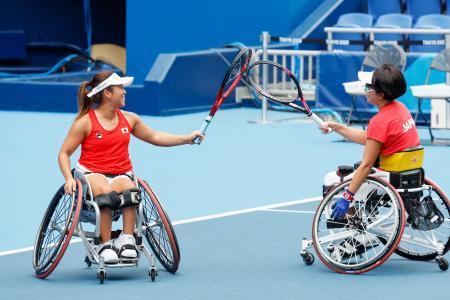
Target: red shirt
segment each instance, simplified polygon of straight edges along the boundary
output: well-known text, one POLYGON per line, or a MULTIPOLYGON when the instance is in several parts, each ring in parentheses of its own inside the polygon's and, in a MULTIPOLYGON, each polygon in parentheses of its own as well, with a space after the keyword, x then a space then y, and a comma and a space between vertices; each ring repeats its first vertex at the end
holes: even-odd
POLYGON ((420 141, 414 120, 408 110, 403 103, 402 103, 395 100, 382 107, 378 113, 370 120, 367 131, 367 138, 369 138, 383 143, 380 154, 385 155, 390 155, 394 153, 402 151, 408 148, 420 145, 420 141))
POLYGON ((128 150, 130 138, 130 133, 132 129, 130 125, 121 111, 117 108, 116 112, 119 119, 117 126, 111 130, 107 130, 102 127, 97 118, 94 110, 89 110, 89 116, 91 123, 91 131, 88 136, 84 139, 81 145, 81 155, 79 163, 91 171, 98 173, 109 174, 121 174, 132 170, 132 166, 128 150))

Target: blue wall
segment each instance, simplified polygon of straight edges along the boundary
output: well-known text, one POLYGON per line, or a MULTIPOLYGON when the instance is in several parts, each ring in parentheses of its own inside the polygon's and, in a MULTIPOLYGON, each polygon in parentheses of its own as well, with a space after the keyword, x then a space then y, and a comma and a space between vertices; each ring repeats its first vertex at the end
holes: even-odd
MULTIPOLYGON (((72 44, 85 49, 87 44, 84 20, 84 0, 72 0, 68 1, 54 0, 16 0, 14 1, 3 1, 0 10, 0 31, 18 31, 23 32, 27 43, 42 43, 55 42, 72 44)), ((125 0, 91 0, 92 43, 112 43, 125 46, 125 0)), ((25 55, 14 61, 0 61, 0 68, 7 66, 12 66, 16 68, 25 68, 29 72, 31 66, 46 70, 69 52, 59 49, 28 47, 25 55)))
POLYGON ((83 9, 83 4, 82 0, 73 1, 43 0, 38 1, 30 0, 17 0, 13 1, 3 1, 0 10, 0 31, 20 30, 24 31, 28 42, 49 41, 56 41, 69 43, 84 47, 86 43, 84 28, 83 9))
MULTIPOLYGON (((168 54, 160 54, 147 76, 143 85, 134 84, 127 88, 127 101, 125 109, 145 115, 169 115, 209 110, 213 103, 227 66, 223 59, 214 51, 199 51, 190 53, 168 54)), ((81 81, 91 77, 96 72, 93 71, 89 74, 82 73, 72 76, 67 75, 62 78, 56 76, 30 80, 20 79, 8 81, 0 81, 0 110, 44 111, 51 112, 77 112, 77 90, 81 81)), ((236 54, 237 49, 223 49, 220 54, 230 62, 236 54)), ((225 101, 221 108, 238 106, 234 101, 234 91, 225 101)))
MULTIPOLYGON (((127 72, 136 77, 137 83, 142 83, 147 73, 159 53, 167 53, 207 49, 213 47, 219 47, 225 44, 237 41, 250 45, 259 45, 259 35, 264 29, 279 35, 287 35, 308 16, 311 11, 319 5, 322 1, 294 0, 261 0, 257 1, 239 0, 197 0, 187 1, 183 0, 161 1, 127 0, 127 6, 126 45, 127 49, 127 72)), ((364 10, 366 0, 345 0, 340 9, 340 13, 364 10)), ((335 13, 334 20, 330 21, 333 25, 337 17, 335 13)), ((323 33, 323 29, 317 31, 323 33)))

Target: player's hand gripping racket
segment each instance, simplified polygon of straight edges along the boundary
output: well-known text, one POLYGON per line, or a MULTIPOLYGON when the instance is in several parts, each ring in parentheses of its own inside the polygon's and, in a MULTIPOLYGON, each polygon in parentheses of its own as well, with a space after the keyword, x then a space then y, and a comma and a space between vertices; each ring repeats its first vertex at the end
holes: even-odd
MULTIPOLYGON (((279 64, 271 61, 259 61, 250 65, 247 71, 248 80, 258 93, 271 100, 284 105, 289 106, 299 111, 304 113, 320 126, 318 128, 324 128, 325 124, 323 120, 314 113, 311 110, 307 104, 297 79, 291 71, 279 64), (299 99, 301 106, 293 103, 299 99)), ((328 128, 327 131, 331 132, 332 128, 328 128)))
MULTIPOLYGON (((216 99, 211 109, 209 114, 206 118, 200 130, 203 136, 204 135, 212 119, 219 108, 223 102, 225 100, 238 84, 242 77, 242 74, 246 71, 250 61, 252 53, 252 50, 247 48, 243 48, 236 56, 229 67, 223 79, 219 90, 217 94, 216 99)), ((200 144, 201 140, 197 137, 194 141, 195 144, 200 144)))

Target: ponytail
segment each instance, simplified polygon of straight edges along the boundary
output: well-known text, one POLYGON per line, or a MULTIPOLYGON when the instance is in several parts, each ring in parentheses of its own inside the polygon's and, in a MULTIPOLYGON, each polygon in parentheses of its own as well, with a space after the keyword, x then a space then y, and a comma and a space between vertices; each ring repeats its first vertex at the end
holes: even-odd
POLYGON ((89 112, 89 110, 93 108, 94 104, 100 105, 102 101, 102 93, 95 94, 92 98, 87 96, 90 91, 86 87, 94 88, 109 77, 113 72, 109 71, 104 71, 94 75, 91 81, 83 81, 79 87, 77 99, 78 103, 78 114, 75 120, 79 119, 89 112))
POLYGON ((77 97, 78 103, 78 114, 76 118, 77 120, 79 119, 87 113, 92 108, 93 104, 93 100, 89 97, 86 95, 90 92, 87 89, 88 86, 90 86, 90 82, 86 81, 83 81, 79 88, 78 93, 78 99, 77 97))

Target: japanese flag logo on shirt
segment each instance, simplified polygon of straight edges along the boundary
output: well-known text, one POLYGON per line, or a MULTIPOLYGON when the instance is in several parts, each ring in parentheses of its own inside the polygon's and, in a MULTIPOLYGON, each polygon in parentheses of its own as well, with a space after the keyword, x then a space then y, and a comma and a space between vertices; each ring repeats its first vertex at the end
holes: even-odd
POLYGON ((126 134, 130 132, 129 131, 128 128, 124 127, 126 128, 121 128, 122 134, 126 134))

